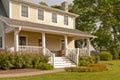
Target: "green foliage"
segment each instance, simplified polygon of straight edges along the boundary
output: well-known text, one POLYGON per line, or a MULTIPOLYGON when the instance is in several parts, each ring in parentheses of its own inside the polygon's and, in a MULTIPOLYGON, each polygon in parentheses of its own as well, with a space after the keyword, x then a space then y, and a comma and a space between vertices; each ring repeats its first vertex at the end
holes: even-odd
POLYGON ((92 64, 94 64, 99 62, 99 56, 83 56, 79 57, 79 64, 77 65, 82 66, 88 66, 92 64))
POLYGON ((101 62, 102 61, 107 61, 112 60, 112 56, 113 57, 110 53, 111 52, 100 52, 99 54, 101 62))
POLYGON ((119 58, 119 54, 117 53, 119 53, 117 47, 112 47, 110 46, 119 45, 120 47, 120 23, 119 25, 120 21, 120 0, 74 0, 74 5, 73 5, 71 10, 70 11, 79 15, 80 15, 76 20, 76 28, 83 31, 86 31, 93 34, 97 36, 99 38, 97 38, 92 41, 92 46, 93 44, 95 48, 100 51, 105 50, 109 50, 112 54, 114 59, 118 59, 119 58))
POLYGON ((48 56, 45 56, 41 54, 23 54, 15 53, 13 54, 9 52, 3 52, 1 53, 0 54, 0 69, 4 69, 5 70, 10 69, 14 69, 29 68, 38 68, 38 66, 40 66, 41 62, 42 64, 42 68, 39 68, 40 69, 48 70, 49 69, 53 69, 53 66, 49 64, 48 63, 48 56), (46 68, 43 68, 44 67, 46 68))
POLYGON ((120 45, 117 45, 116 44, 112 45, 109 49, 109 50, 113 56, 113 59, 120 59, 120 45))
POLYGON ((48 6, 47 3, 43 2, 39 2, 40 5, 48 6))
POLYGON ((38 69, 47 70, 52 70, 53 68, 54 67, 50 64, 48 63, 44 63, 42 62, 38 64, 37 67, 38 69))
POLYGON ((53 5, 51 6, 52 8, 61 9, 61 6, 59 5, 53 5))

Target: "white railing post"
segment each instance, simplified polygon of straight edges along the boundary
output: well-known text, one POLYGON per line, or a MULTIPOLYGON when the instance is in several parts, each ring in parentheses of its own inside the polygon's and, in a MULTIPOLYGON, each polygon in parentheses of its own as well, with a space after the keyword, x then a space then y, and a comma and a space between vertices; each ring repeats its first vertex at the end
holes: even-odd
POLYGON ((87 42, 87 53, 90 57, 90 41, 88 37, 87 42))
POLYGON ((78 67, 79 59, 79 48, 77 48, 76 60, 76 63, 78 67))
POLYGON ((14 51, 17 52, 19 51, 19 29, 15 29, 14 32, 14 51))
POLYGON ((55 60, 55 54, 51 54, 53 55, 53 59, 52 62, 54 68, 55 66, 55 62, 54 64, 55 60))
POLYGON ((46 50, 45 51, 46 48, 46 42, 45 33, 43 31, 42 36, 42 43, 43 51, 42 51, 45 56, 46 50))
POLYGON ((68 45, 67 47, 68 43, 67 35, 64 36, 65 46, 65 56, 67 56, 67 51, 68 45))

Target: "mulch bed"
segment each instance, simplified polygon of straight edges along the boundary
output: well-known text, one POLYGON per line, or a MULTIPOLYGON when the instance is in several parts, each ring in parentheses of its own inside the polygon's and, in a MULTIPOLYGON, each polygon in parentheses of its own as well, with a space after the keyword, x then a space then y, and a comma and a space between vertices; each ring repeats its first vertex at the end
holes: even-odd
POLYGON ((13 69, 11 70, 0 70, 0 74, 9 74, 22 73, 35 72, 41 71, 43 70, 37 69, 13 69))

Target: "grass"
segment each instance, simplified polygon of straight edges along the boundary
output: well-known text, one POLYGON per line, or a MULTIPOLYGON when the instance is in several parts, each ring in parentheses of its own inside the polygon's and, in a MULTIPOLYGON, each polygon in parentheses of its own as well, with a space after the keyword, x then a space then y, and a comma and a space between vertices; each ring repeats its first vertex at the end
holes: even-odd
POLYGON ((75 72, 70 72, 72 73, 68 72, 64 72, 56 73, 48 74, 33 76, 26 77, 14 78, 8 78, 0 79, 1 80, 120 80, 120 60, 116 60, 114 61, 110 61, 102 62, 100 63, 104 63, 108 64, 109 70, 108 71, 100 72, 79 72, 81 73, 75 72))

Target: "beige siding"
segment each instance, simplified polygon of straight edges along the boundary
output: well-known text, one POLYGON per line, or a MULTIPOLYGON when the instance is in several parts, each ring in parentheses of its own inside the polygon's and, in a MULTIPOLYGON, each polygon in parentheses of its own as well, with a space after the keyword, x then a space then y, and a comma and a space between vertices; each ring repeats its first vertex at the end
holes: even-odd
POLYGON ((7 14, 8 17, 9 15, 9 0, 2 0, 3 5, 7 14))
POLYGON ((76 27, 74 27, 74 22, 75 18, 71 18, 73 17, 69 16, 69 25, 68 26, 64 25, 64 14, 58 13, 57 14, 57 19, 58 23, 52 23, 52 11, 46 10, 48 9, 44 10, 44 17, 45 17, 44 21, 42 21, 38 20, 38 15, 37 17, 38 13, 37 15, 38 10, 37 12, 38 8, 37 7, 29 6, 30 13, 30 17, 28 18, 21 17, 20 12, 20 10, 21 4, 17 2, 13 2, 12 0, 12 18, 22 20, 29 21, 37 23, 45 24, 50 25, 61 27, 70 28, 72 29, 76 27))
MULTIPOLYGON (((54 35, 46 34, 46 47, 51 50, 53 51, 57 51, 61 50, 61 43, 60 43, 62 39, 63 41, 64 37, 65 36, 54 35)), ((36 32, 32 33, 34 32, 21 31, 19 34, 19 36, 26 36, 27 42, 27 46, 38 46, 38 39, 41 39, 42 37, 41 33, 34 33, 36 32)), ((13 47, 14 45, 14 33, 13 32, 6 35, 6 44, 7 46, 5 47, 13 47)), ((68 48, 74 48, 74 40, 73 42, 72 38, 68 38, 68 48)))
POLYGON ((14 46, 14 33, 12 32, 13 33, 6 34, 5 39, 5 44, 6 42, 5 46, 6 44, 6 48, 10 48, 14 46))

